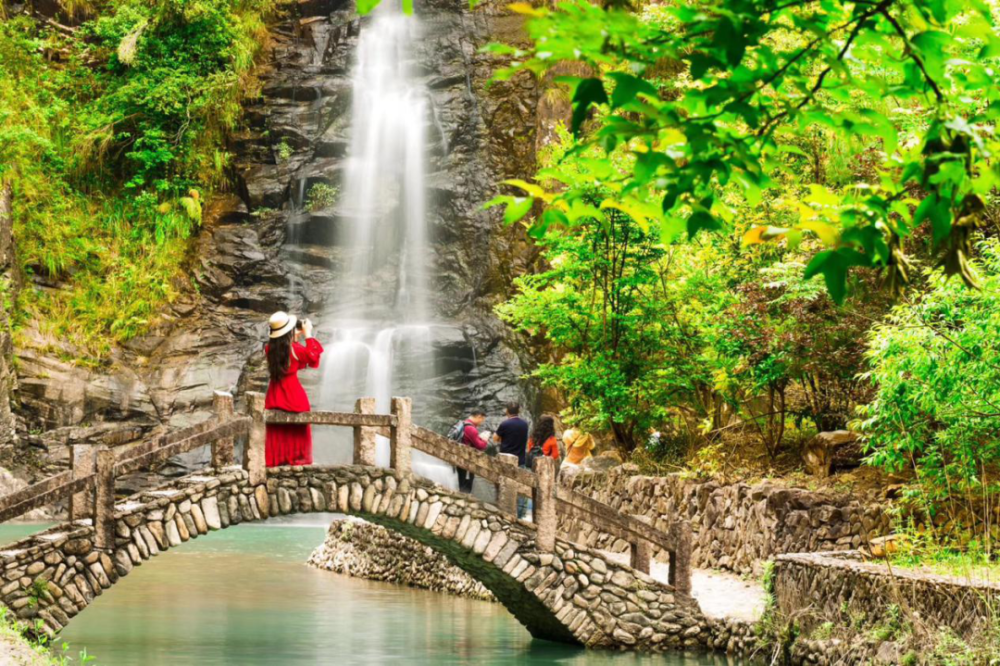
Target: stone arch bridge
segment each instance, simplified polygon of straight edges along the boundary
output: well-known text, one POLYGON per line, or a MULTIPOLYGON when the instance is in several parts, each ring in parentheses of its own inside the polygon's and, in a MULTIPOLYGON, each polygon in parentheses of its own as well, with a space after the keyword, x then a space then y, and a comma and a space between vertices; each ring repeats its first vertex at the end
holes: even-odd
MULTIPOLYGON (((232 417, 231 398, 218 400, 218 419, 149 443, 126 459, 117 460, 111 451, 99 448, 92 457, 76 451, 74 470, 0 499, 0 521, 61 497, 70 497, 71 521, 6 547, 0 554, 0 601, 22 618, 37 620, 42 631, 54 634, 103 593, 162 552, 218 530, 279 515, 332 512, 356 515, 410 537, 438 551, 483 584, 537 638, 601 648, 665 649, 701 646, 711 639, 711 625, 688 594, 685 580, 662 584, 639 570, 556 536, 559 507, 576 506, 562 513, 575 517, 602 509, 569 496, 555 484, 554 468, 543 462, 534 474, 463 448, 408 423, 409 401, 395 400, 393 416, 368 414, 365 400, 354 414, 316 413, 279 417, 355 427, 355 459, 373 463, 375 433, 388 427, 393 449, 393 469, 381 469, 372 464, 263 468, 264 416, 258 396, 250 395, 251 417, 232 417), (496 505, 445 490, 408 472, 409 445, 498 479, 499 500, 496 505), (206 444, 212 444, 214 467, 115 502, 113 476, 206 444), (532 523, 517 520, 513 510, 518 491, 529 490, 537 504, 532 523), (232 465, 233 438, 248 434, 243 466, 232 465)), ((614 530, 607 516, 592 515, 592 521, 638 542, 631 564, 648 567, 648 547, 676 545, 677 535, 661 537, 622 518, 614 530)))

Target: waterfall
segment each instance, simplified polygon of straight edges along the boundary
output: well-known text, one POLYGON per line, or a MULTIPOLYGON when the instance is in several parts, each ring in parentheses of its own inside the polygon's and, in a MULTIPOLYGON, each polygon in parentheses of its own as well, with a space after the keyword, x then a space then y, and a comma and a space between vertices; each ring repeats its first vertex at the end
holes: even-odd
MULTIPOLYGON (((352 77, 352 111, 349 147, 343 177, 343 192, 338 207, 339 222, 346 228, 342 244, 344 267, 319 323, 331 341, 324 358, 317 408, 351 410, 357 396, 375 396, 379 413, 388 412, 392 395, 406 394, 414 398, 415 418, 419 419, 433 395, 434 360, 428 288, 427 189, 426 185, 428 92, 415 76, 412 50, 421 26, 416 18, 404 15, 391 0, 384 1, 362 27, 352 77)), ((315 458, 323 464, 350 460, 349 434, 316 431, 315 458)), ((413 472, 453 489, 458 484, 451 466, 414 450, 413 472)), ((376 457, 379 465, 389 465, 388 441, 380 437, 376 457)))

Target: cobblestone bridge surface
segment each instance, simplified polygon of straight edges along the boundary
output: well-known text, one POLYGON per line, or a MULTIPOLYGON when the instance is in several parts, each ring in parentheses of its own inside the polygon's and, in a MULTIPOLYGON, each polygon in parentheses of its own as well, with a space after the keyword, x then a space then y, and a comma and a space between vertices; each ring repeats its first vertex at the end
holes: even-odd
POLYGON ((694 600, 666 585, 592 550, 558 539, 555 552, 543 553, 536 548, 534 527, 470 496, 451 493, 423 480, 397 476, 392 470, 360 466, 269 468, 266 485, 252 486, 245 471, 235 467, 181 478, 159 489, 142 493, 116 505, 114 550, 97 551, 90 520, 64 524, 9 546, 0 555, 0 600, 22 618, 40 621, 41 630, 55 634, 106 590, 159 553, 216 530, 277 515, 332 511, 355 515, 401 533, 434 548, 487 587, 535 638, 582 644, 591 647, 657 650, 699 647, 713 642, 713 623, 704 617, 694 600))

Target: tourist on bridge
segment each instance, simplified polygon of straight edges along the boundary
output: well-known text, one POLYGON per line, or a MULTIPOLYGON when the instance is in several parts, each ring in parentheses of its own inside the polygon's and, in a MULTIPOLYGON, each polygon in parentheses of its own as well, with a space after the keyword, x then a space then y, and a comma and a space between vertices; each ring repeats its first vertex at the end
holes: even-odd
POLYGON ((524 468, 526 460, 527 444, 529 432, 529 423, 519 416, 520 407, 518 403, 512 401, 506 405, 506 419, 499 425, 492 439, 499 445, 499 452, 518 456, 518 465, 524 468))
POLYGON ((546 456, 558 461, 560 456, 560 451, 555 431, 555 419, 550 415, 544 415, 537 420, 527 444, 527 466, 531 468, 535 457, 546 456))
MULTIPOLYGON (((481 409, 474 409, 467 418, 457 424, 449 435, 452 439, 468 446, 484 452, 489 444, 480 436, 479 429, 484 423, 486 419, 485 411, 481 409)), ((457 467, 459 491, 471 494, 475 477, 474 473, 457 467)))
POLYGON ((579 468, 585 460, 593 457, 592 452, 595 447, 595 444, 593 436, 578 429, 568 429, 563 434, 563 441, 566 447, 566 458, 564 462, 563 468, 572 467, 579 468))
MULTIPOLYGON (((506 405, 506 418, 497 429, 493 439, 500 445, 500 452, 517 456, 519 467, 526 467, 527 449, 527 443, 530 427, 528 422, 519 416, 520 407, 518 403, 512 401, 506 405)), ((526 497, 519 495, 517 499, 517 518, 523 518, 526 514, 528 501, 526 497)))
MULTIPOLYGON (((297 376, 299 369, 318 367, 323 349, 321 345, 313 336, 313 324, 307 319, 300 321, 295 316, 279 311, 272 315, 269 322, 270 330, 270 341, 265 347, 269 376, 269 382, 265 400, 265 409, 297 413, 310 411, 310 404, 306 393, 297 376)), ((310 424, 268 424, 266 428, 266 466, 271 467, 287 465, 312 465, 312 440, 310 424)))

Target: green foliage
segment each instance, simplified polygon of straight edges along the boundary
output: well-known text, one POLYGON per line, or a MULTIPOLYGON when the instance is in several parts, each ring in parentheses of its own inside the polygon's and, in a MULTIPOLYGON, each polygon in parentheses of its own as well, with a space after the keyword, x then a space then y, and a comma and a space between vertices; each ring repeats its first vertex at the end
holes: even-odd
MULTIPOLYGON (((567 418, 595 432, 610 432, 617 446, 627 454, 642 444, 654 459, 680 462, 705 438, 712 439, 738 417, 764 445, 773 462, 783 441, 787 418, 808 419, 819 429, 843 428, 867 387, 856 378, 863 362, 864 332, 885 309, 884 298, 853 298, 853 313, 841 313, 818 282, 802 279, 800 256, 772 245, 747 250, 731 238, 716 235, 691 243, 682 236, 667 245, 641 210, 628 208, 615 188, 616 175, 627 169, 632 157, 620 147, 610 154, 594 146, 581 149, 567 132, 544 158, 555 165, 541 170, 538 177, 565 190, 559 203, 562 213, 551 207, 532 228, 550 270, 518 279, 518 295, 499 309, 502 316, 517 329, 548 342, 554 357, 535 374, 568 398, 567 418), (651 426, 661 433, 652 444, 645 443, 651 426)), ((714 474, 733 448, 715 443, 695 454, 696 470, 714 474)), ((499 197, 490 204, 508 203, 507 213, 531 198, 499 197)), ((741 209, 748 226, 758 217, 782 215, 741 209)), ((552 197, 539 187, 512 180, 513 184, 542 197, 552 197)))
POLYGON ((40 656, 44 663, 49 663, 53 666, 68 666, 72 664, 84 665, 95 661, 95 657, 88 654, 86 649, 79 651, 76 660, 68 655, 70 646, 66 643, 62 643, 59 652, 54 651, 48 638, 40 626, 33 626, 25 624, 14 617, 8 608, 0 605, 0 640, 4 639, 18 643, 22 643, 40 656))
POLYGON ((27 289, 22 295, 20 322, 35 319, 44 335, 72 340, 85 360, 105 358, 112 345, 140 334, 185 285, 183 266, 190 236, 202 222, 201 191, 222 186, 229 159, 222 140, 240 119, 240 99, 256 91, 252 68, 267 34, 263 22, 273 9, 272 0, 163 0, 151 3, 134 0, 117 0, 88 7, 89 19, 72 34, 53 30, 24 16, 0 22, 0 172, 0 182, 12 183, 17 253, 25 271, 43 284, 59 283, 60 289, 27 289))
POLYGON ((1000 426, 1000 345, 996 334, 1000 320, 1000 248, 995 240, 982 243, 979 267, 981 290, 968 290, 936 271, 930 277, 930 292, 896 307, 886 322, 872 330, 867 355, 872 367, 868 378, 876 392, 872 403, 863 408, 861 425, 866 436, 870 462, 892 472, 912 469, 916 475, 915 495, 931 507, 947 497, 969 495, 977 497, 997 491, 993 471, 1000 458, 1000 442, 996 435, 1000 426))
POLYGON ((668 410, 690 398, 706 378, 694 364, 699 348, 695 330, 687 324, 700 305, 688 297, 700 288, 696 281, 686 289, 674 279, 675 261, 684 263, 659 244, 655 235, 615 205, 603 183, 611 171, 604 161, 595 159, 544 171, 546 178, 564 183, 579 195, 568 203, 568 215, 574 218, 576 234, 547 234, 539 240, 550 269, 517 279, 518 295, 499 308, 500 315, 518 331, 543 337, 557 349, 558 360, 541 365, 535 373, 545 384, 560 388, 570 403, 570 419, 593 431, 611 430, 617 447, 628 453, 646 441, 650 427, 668 418, 668 410))
POLYGON ((312 212, 318 211, 333 206, 336 202, 338 198, 339 192, 338 188, 325 183, 317 183, 310 187, 309 191, 306 197, 305 206, 306 210, 312 212))
MULTIPOLYGON (((803 194, 787 224, 755 226, 744 237, 748 244, 782 238, 792 250, 808 240, 805 278, 822 274, 831 297, 840 304, 848 291, 847 274, 859 267, 886 269, 895 285, 907 280, 912 268, 902 245, 920 227, 929 228, 940 265, 971 284, 974 279, 968 267, 972 231, 981 223, 988 195, 1000 182, 995 156, 1000 142, 992 129, 1000 109, 994 70, 1000 57, 997 8, 984 0, 885 0, 873 1, 687 0, 633 12, 625 2, 596 3, 574 0, 547 9, 520 3, 511 8, 528 16, 529 49, 498 45, 490 49, 514 60, 501 79, 525 70, 542 77, 565 61, 589 66, 590 76, 561 78, 572 91, 572 131, 609 152, 621 146, 633 156, 626 169, 608 182, 618 205, 666 241, 705 230, 733 229, 738 213, 722 193, 730 187, 750 209, 759 205, 771 189, 793 181, 803 194), (866 178, 832 189, 805 149, 818 135, 833 137, 839 146, 856 142, 872 153, 866 178)), ((506 198, 508 220, 521 219, 538 199, 547 207, 535 225, 573 227, 566 208, 578 195, 571 186, 550 193, 532 184, 522 198, 506 198)))
POLYGON ((902 610, 898 604, 892 603, 885 606, 885 612, 881 619, 869 632, 872 638, 877 641, 885 641, 898 640, 904 633, 908 633, 910 629, 904 620, 902 610))
POLYGON ((276 147, 276 156, 279 161, 286 161, 290 159, 293 153, 293 150, 289 144, 283 139, 276 147))

